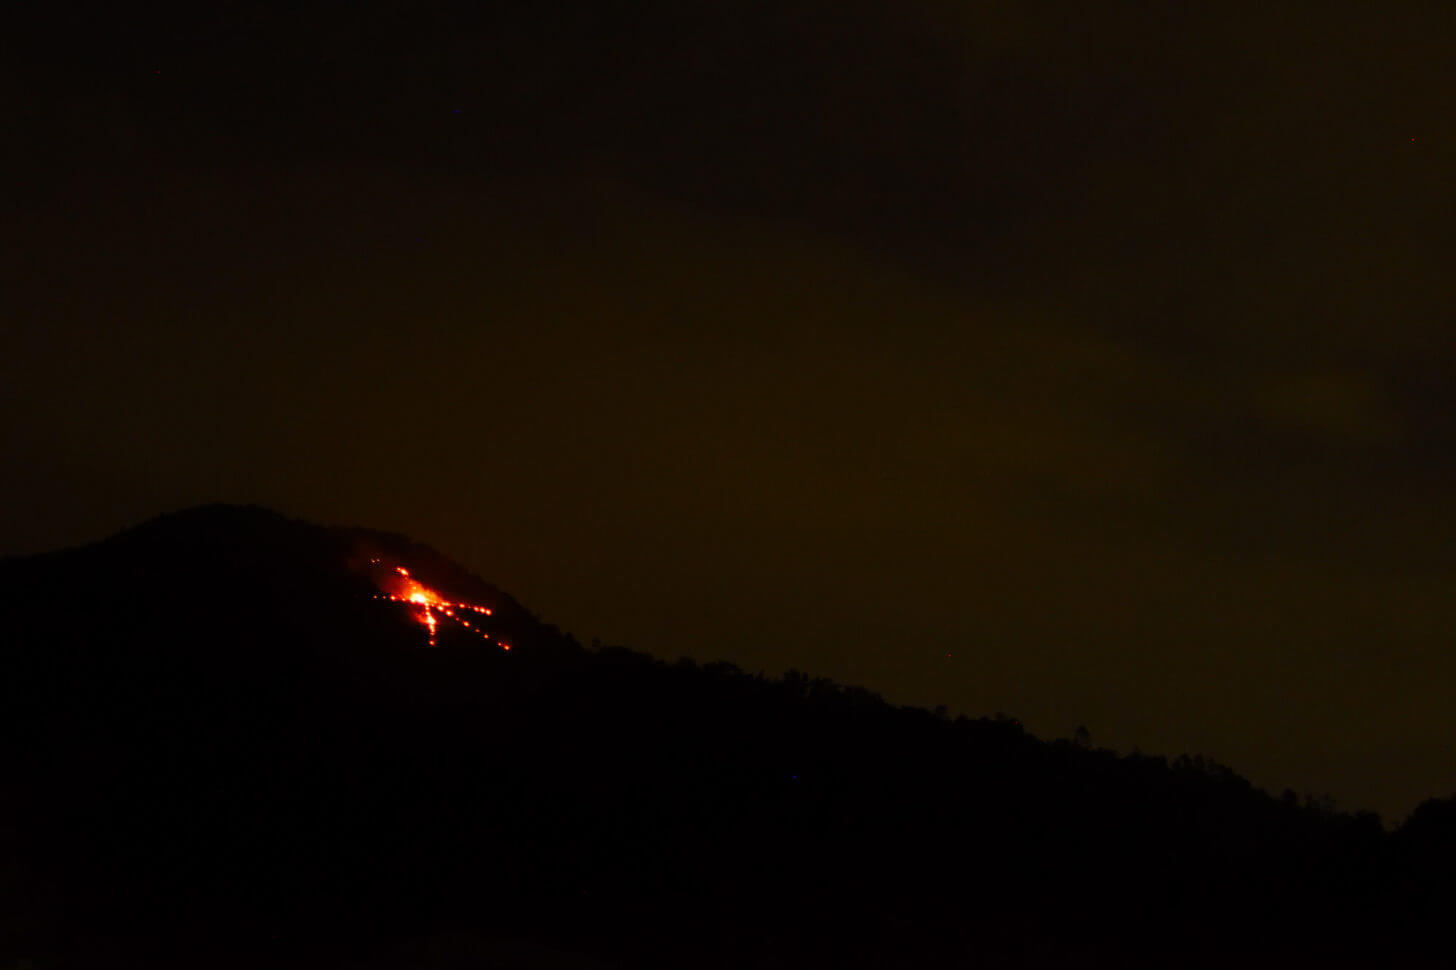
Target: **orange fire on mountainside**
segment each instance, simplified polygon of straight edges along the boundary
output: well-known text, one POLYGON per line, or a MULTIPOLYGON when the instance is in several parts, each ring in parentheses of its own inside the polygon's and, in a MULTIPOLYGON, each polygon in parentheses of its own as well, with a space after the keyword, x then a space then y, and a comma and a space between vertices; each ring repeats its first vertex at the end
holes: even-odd
MULTIPOLYGON (((492 609, 477 604, 448 600, 418 581, 404 567, 394 567, 395 576, 390 578, 393 591, 379 594, 376 598, 409 605, 417 621, 427 628, 429 646, 436 646, 441 617, 446 618, 478 636, 488 642, 493 638, 478 626, 479 620, 473 622, 460 614, 470 611, 482 616, 492 616, 492 609)), ((495 640, 502 650, 510 651, 510 644, 495 640)), ((370 560, 377 565, 379 560, 370 560)))

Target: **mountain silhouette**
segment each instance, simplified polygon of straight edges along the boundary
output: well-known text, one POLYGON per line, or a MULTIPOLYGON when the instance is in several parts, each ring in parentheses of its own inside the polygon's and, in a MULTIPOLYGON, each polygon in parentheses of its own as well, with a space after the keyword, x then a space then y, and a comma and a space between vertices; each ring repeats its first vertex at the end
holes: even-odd
POLYGON ((972 719, 889 704, 870 692, 797 673, 773 679, 725 664, 668 663, 620 647, 585 648, 449 558, 399 535, 315 526, 257 508, 214 506, 163 516, 93 546, 0 562, 3 797, 0 803, 0 898, 6 910, 0 957, 56 966, 866 966, 1216 966, 1443 965, 1456 825, 1452 802, 1428 802, 1398 831, 1291 794, 1276 799, 1206 759, 1116 755, 1078 740, 1041 742, 1008 717, 972 719), (476 623, 469 628, 441 612, 433 648, 418 605, 393 600, 401 571, 476 623))

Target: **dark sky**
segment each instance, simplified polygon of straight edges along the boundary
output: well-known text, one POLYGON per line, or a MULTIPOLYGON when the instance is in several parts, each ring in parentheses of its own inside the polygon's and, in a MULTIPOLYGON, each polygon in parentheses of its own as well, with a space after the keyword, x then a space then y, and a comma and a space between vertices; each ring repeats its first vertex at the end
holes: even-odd
POLYGON ((1009 712, 1051 737, 1085 723, 1100 745, 1213 755, 1268 788, 1333 793, 1342 805, 1401 816, 1422 798, 1456 791, 1456 506, 1456 341, 1452 341, 1456 9, 1449 2, 1344 4, 858 0, 505 3, 308 2, 130 5, 55 2, 5 33, 0 363, 0 551, 24 553, 90 540, 162 511, 211 500, 259 502, 308 519, 400 530, 440 547, 576 635, 777 672, 792 666, 963 713, 1009 712))

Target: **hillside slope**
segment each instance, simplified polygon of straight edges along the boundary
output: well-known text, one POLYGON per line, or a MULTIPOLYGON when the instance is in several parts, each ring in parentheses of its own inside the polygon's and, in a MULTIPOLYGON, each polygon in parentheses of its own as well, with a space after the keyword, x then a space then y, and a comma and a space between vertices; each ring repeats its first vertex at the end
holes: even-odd
POLYGON ((1393 837, 1376 820, 1269 797, 1220 765, 1113 753, 1033 738, 1008 718, 973 720, 890 706, 869 692, 795 674, 774 681, 723 665, 669 664, 620 648, 586 650, 441 554, 394 535, 311 526, 259 509, 211 507, 164 517, 92 547, 0 563, 0 599, 8 625, 0 658, 0 748, 9 785, 0 813, 14 835, 6 882, 6 951, 59 965, 134 958, 147 965, 267 959, 272 965, 363 966, 376 953, 442 932, 549 947, 518 965, 553 965, 541 952, 630 966, 1166 966, 1297 966, 1436 954, 1454 826, 1443 803, 1431 803, 1393 837), (431 649, 417 607, 383 598, 397 568, 451 599, 488 606, 490 641, 441 618, 439 645, 431 649))

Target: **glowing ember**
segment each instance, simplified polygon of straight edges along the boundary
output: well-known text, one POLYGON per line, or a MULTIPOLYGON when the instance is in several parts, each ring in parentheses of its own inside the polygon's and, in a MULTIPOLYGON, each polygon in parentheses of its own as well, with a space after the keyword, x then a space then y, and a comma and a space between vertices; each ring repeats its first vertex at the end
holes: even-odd
MULTIPOLYGON (((381 594, 377 598, 406 604, 412 608, 415 618, 427 628, 430 646, 436 646, 441 616, 445 617, 488 642, 492 637, 455 611, 470 611, 483 616, 492 616, 492 610, 477 604, 447 600, 412 577, 406 568, 394 567, 397 578, 391 583, 397 590, 391 593, 381 594)), ((499 646, 508 652, 511 646, 502 642, 499 646)), ((379 560, 370 560, 377 564, 379 560)))

